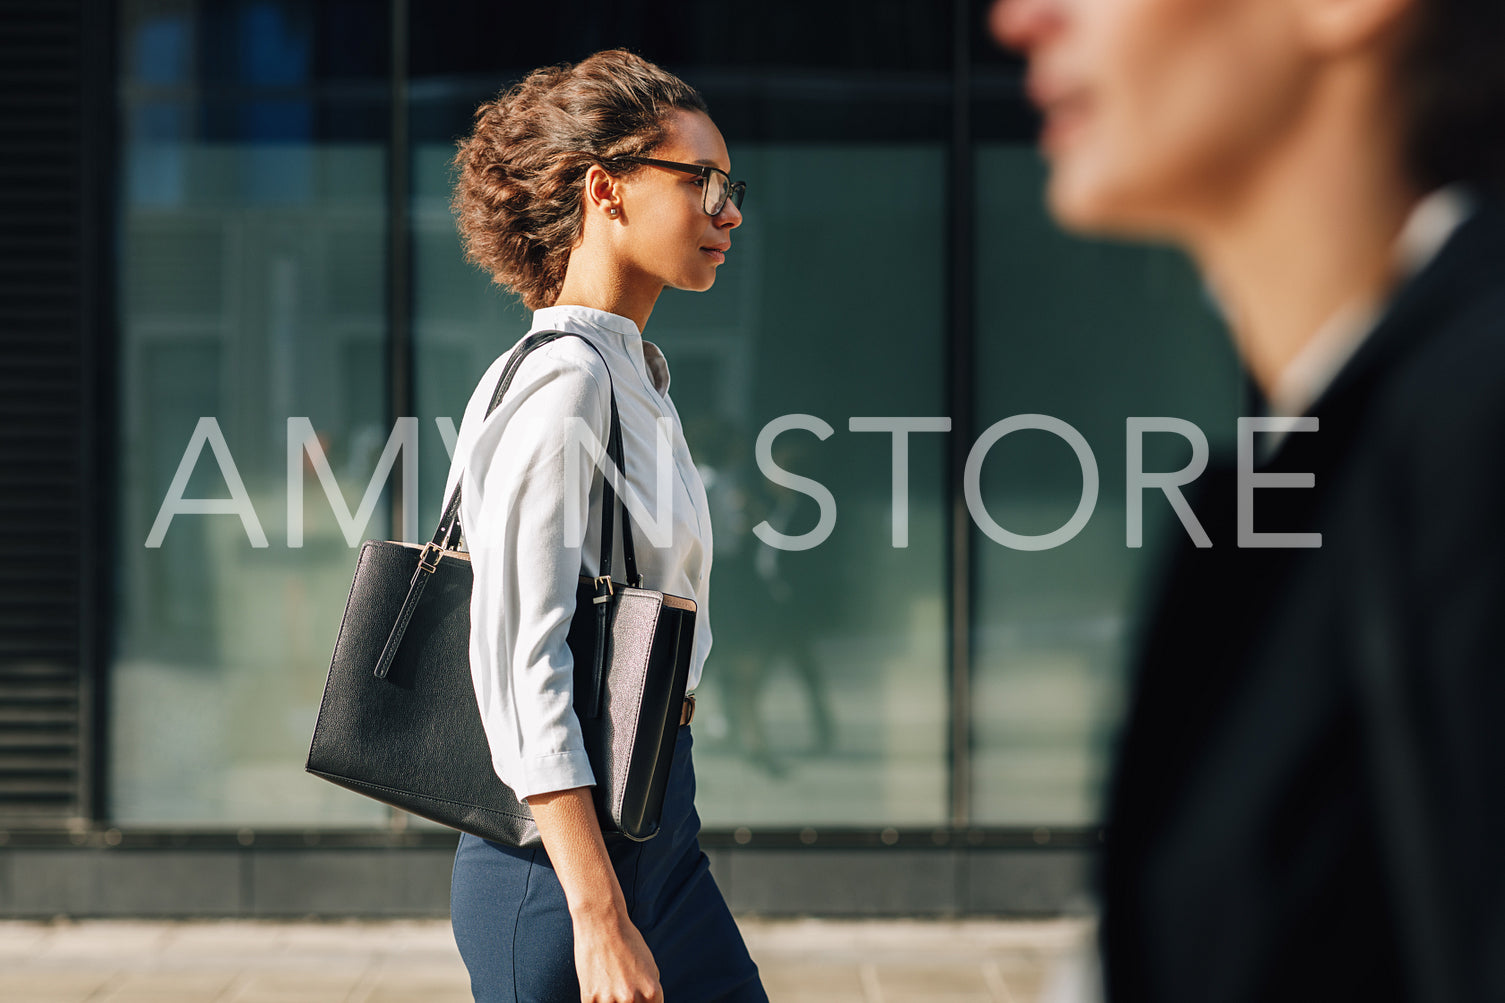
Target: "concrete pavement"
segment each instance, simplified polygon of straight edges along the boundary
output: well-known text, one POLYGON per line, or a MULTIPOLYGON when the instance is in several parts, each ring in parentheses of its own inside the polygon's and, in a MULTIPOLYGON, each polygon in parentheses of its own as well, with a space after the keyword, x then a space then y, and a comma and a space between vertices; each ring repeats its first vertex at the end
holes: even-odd
MULTIPOLYGON (((96 921, 38 923, 0 920, 0 1001, 7 1003, 469 1003, 468 982, 445 921, 368 922, 96 921)), ((774 1003, 1034 1003, 1065 998, 1071 959, 1090 938, 1091 926, 1083 920, 1017 921, 859 921, 742 919, 741 925, 774 1003)))

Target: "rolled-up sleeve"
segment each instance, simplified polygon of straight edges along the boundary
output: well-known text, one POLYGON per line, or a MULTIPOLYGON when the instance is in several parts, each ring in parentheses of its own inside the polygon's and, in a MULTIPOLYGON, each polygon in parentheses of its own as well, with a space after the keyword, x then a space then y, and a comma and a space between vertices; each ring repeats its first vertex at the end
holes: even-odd
MULTIPOLYGON (((567 641, 581 568, 582 533, 591 509, 592 457, 581 445, 579 418, 599 442, 605 442, 610 402, 604 366, 589 347, 572 338, 538 349, 521 364, 502 405, 481 423, 478 434, 456 454, 462 485, 462 523, 474 573, 471 613, 471 672, 496 774, 521 798, 595 784, 573 705, 573 660, 567 641)), ((489 389, 472 404, 483 409, 466 420, 482 418, 489 389)))

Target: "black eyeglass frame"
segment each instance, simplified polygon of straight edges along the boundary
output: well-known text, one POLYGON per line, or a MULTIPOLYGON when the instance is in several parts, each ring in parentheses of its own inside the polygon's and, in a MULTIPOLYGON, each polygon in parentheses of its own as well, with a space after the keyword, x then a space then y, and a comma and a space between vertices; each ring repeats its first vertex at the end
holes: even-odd
POLYGON ((713 209, 706 204, 709 194, 709 187, 704 189, 702 208, 711 217, 718 216, 724 209, 725 203, 729 200, 740 210, 746 189, 746 183, 742 181, 733 181, 728 173, 714 166, 689 164, 642 157, 625 156, 613 159, 619 162, 654 166, 696 175, 704 179, 708 180, 712 172, 722 175, 726 180, 726 190, 719 204, 713 209))

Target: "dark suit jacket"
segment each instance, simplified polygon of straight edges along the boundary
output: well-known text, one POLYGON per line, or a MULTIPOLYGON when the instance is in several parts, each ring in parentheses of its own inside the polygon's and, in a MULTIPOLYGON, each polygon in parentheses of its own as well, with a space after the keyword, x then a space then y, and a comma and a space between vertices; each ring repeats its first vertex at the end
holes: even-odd
POLYGON ((1505 207, 1485 203, 1455 234, 1429 266, 1398 292, 1384 319, 1312 409, 1321 430, 1290 434, 1262 470, 1315 473, 1315 488, 1255 491, 1255 530, 1323 533, 1320 549, 1238 549, 1235 479, 1231 466, 1207 471, 1194 506, 1214 545, 1199 551, 1182 532, 1139 645, 1135 684, 1110 795, 1102 884, 1105 977, 1111 1001, 1505 1000, 1505 264, 1505 207))

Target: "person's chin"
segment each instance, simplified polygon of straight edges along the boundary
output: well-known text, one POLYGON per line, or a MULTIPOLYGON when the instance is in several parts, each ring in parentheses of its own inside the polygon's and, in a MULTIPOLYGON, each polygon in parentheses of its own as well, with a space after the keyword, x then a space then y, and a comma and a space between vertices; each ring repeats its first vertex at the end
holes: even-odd
POLYGON ((1047 191, 1047 203, 1051 216, 1064 230, 1085 235, 1121 237, 1148 236, 1155 228, 1142 219, 1141 207, 1135 205, 1136 200, 1119 190, 1106 179, 1092 176, 1085 170, 1073 170, 1071 165, 1061 164, 1052 168, 1047 191))
POLYGON ((1102 208, 1095 185, 1083 177, 1079 166, 1064 158, 1057 158, 1052 161, 1047 188, 1047 205, 1052 218, 1065 229, 1080 232, 1093 232, 1104 223, 1102 208))
POLYGON ((686 291, 701 292, 707 291, 714 286, 716 278, 716 271, 714 267, 693 270, 683 276, 681 282, 676 284, 676 288, 686 291))

